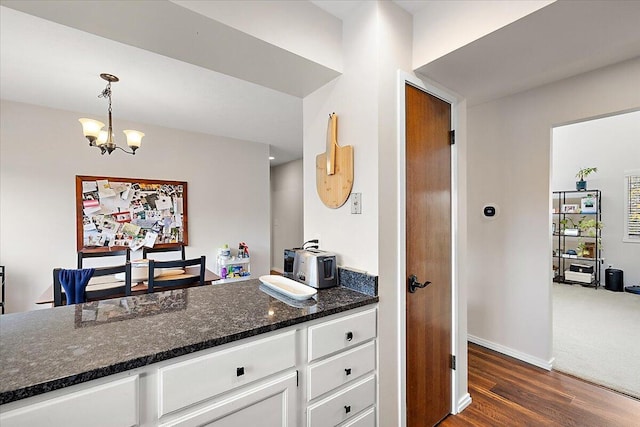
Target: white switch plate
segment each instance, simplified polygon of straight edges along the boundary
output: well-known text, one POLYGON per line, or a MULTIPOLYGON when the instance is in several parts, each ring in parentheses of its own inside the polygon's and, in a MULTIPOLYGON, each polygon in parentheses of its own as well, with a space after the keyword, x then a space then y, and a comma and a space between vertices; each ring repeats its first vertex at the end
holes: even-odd
POLYGON ((361 197, 361 193, 351 193, 351 214, 361 214, 362 212, 361 197))

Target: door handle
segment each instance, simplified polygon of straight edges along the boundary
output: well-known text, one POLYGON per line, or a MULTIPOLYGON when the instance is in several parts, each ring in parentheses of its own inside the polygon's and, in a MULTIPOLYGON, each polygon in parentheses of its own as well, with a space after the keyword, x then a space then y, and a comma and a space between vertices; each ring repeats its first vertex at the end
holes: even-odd
POLYGON ((416 276, 412 274, 412 275, 409 276, 408 281, 408 289, 410 293, 414 293, 415 292, 417 288, 424 288, 430 284, 432 283, 430 281, 426 281, 423 283, 419 283, 416 276))

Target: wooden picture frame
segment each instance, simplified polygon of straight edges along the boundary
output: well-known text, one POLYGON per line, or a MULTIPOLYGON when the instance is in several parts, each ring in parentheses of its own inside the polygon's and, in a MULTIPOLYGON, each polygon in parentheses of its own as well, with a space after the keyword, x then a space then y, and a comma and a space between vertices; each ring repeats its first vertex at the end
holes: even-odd
POLYGON ((142 239, 149 239, 157 233, 156 242, 153 247, 170 247, 188 244, 188 221, 187 182, 150 179, 76 175, 76 222, 77 250, 88 252, 103 252, 126 249, 136 250, 142 239))

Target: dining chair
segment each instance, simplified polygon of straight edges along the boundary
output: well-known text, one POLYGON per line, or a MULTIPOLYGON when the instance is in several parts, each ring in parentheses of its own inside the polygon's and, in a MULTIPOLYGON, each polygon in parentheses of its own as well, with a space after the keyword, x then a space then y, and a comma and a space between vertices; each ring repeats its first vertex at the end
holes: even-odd
MULTIPOLYGON (((155 247, 153 248, 143 247, 143 259, 149 259, 148 254, 152 254, 172 252, 180 252, 181 257, 178 259, 182 260, 186 260, 185 253, 185 248, 183 244, 180 244, 167 247, 155 247)), ((157 260, 166 261, 170 259, 159 259, 157 260)), ((152 258, 156 259, 153 255, 152 258)))
MULTIPOLYGON (((106 280, 98 280, 88 284, 84 290, 84 294, 81 300, 87 301, 105 299, 131 295, 131 264, 128 262, 123 265, 108 267, 99 267, 94 269, 91 279, 102 278, 106 280), (119 278, 115 277, 116 273, 124 277, 119 278), (124 278, 124 281, 118 280, 124 278)), ((63 291, 63 287, 60 278, 60 272, 64 269, 58 268, 53 269, 53 282, 54 306, 60 306, 66 304, 66 295, 63 291)), ((82 270, 70 270, 73 272, 78 272, 82 270)))
POLYGON ((160 288, 166 288, 185 287, 196 284, 203 285, 205 281, 206 263, 206 257, 202 256, 198 258, 185 260, 163 261, 149 260, 149 267, 148 287, 147 292, 151 293, 160 288), (182 269, 186 272, 182 274, 167 274, 162 275, 158 274, 157 269, 182 269), (188 267, 193 267, 199 264, 199 268, 192 272, 186 271, 188 267))
MULTIPOLYGON (((130 260, 130 248, 120 250, 98 251, 93 250, 79 251, 77 253, 77 268, 80 269, 84 268, 83 261, 86 258, 99 258, 119 256, 124 256, 124 263, 129 262, 130 260)), ((120 262, 116 262, 115 265, 120 264, 120 262)))

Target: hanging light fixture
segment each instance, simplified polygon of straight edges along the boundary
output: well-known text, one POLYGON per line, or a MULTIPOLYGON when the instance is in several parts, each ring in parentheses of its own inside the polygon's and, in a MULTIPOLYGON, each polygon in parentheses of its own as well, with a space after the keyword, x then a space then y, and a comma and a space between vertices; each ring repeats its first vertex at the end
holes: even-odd
POLYGON ((117 148, 128 154, 135 155, 135 151, 140 147, 142 138, 145 134, 135 130, 124 130, 127 140, 127 144, 131 151, 128 151, 116 145, 113 138, 112 117, 111 83, 120 81, 118 77, 111 74, 104 73, 99 76, 108 82, 106 87, 98 97, 107 98, 109 102, 108 115, 108 130, 102 130, 105 124, 96 120, 85 118, 80 118, 79 120, 83 127, 84 136, 88 139, 90 146, 94 146, 100 148, 102 155, 106 152, 110 154, 117 148))

